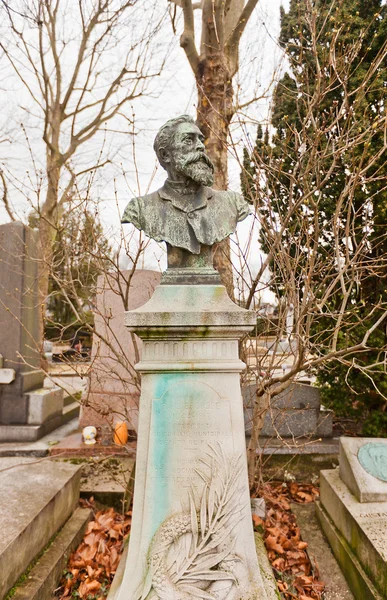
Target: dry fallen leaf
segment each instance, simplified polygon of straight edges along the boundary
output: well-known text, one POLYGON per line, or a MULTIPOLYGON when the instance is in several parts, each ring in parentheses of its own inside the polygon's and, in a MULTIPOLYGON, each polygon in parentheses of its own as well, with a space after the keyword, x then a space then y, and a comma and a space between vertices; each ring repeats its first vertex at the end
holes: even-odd
MULTIPOLYGON (((95 512, 94 518, 87 526, 84 538, 76 550, 70 557, 66 572, 56 593, 56 597, 62 600, 78 597, 84 600, 106 600, 108 591, 124 547, 124 540, 129 533, 131 522, 131 513, 122 514, 115 512, 113 508, 95 512)), ((82 505, 94 509, 93 501, 82 501, 82 505)))
POLYGON ((319 495, 318 489, 312 485, 293 482, 288 484, 265 484, 258 495, 264 497, 266 502, 267 514, 266 520, 258 523, 264 528, 264 540, 277 582, 279 592, 283 600, 321 600, 325 585, 319 578, 318 568, 316 564, 312 565, 307 552, 308 543, 302 540, 296 517, 291 511, 290 501, 302 503, 313 502, 319 495))
POLYGON ((264 523, 263 519, 257 515, 256 514, 252 514, 252 518, 254 526, 257 527, 263 527, 264 523))

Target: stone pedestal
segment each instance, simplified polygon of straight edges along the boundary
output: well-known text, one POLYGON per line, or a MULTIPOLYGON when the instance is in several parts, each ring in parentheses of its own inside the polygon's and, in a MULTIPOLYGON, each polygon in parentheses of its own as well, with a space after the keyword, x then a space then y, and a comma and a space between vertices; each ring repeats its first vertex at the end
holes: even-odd
POLYGON ((121 586, 109 595, 109 600, 185 600, 197 598, 223 600, 266 600, 267 595, 258 564, 253 534, 247 473, 243 410, 239 374, 245 367, 238 357, 238 340, 255 325, 255 314, 235 305, 229 298, 224 287, 218 284, 202 285, 170 284, 172 274, 168 273, 147 304, 126 314, 126 326, 143 340, 142 356, 137 368, 142 378, 133 517, 128 556, 121 586))
POLYGON ((387 597, 387 472, 386 468, 387 446, 387 439, 348 438, 342 437, 340 441, 340 469, 320 471, 320 503, 316 504, 317 513, 323 529, 356 600, 381 600, 387 597), (366 469, 360 464, 370 447, 370 462, 366 469))

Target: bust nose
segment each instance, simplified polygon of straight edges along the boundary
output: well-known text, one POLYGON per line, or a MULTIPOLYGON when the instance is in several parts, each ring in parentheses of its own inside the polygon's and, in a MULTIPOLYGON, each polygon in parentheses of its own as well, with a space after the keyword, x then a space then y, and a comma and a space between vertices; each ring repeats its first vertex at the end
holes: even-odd
POLYGON ((196 150, 204 151, 205 149, 204 143, 199 139, 197 139, 196 144, 196 150))

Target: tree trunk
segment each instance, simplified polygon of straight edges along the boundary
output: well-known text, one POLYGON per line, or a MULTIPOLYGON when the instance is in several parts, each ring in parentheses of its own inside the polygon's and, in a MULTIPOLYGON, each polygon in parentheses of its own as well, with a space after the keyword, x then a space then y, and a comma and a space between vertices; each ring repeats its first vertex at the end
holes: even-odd
POLYGON ((266 392, 261 396, 257 396, 254 403, 251 436, 247 451, 249 484, 251 490, 253 487, 255 482, 256 464, 256 451, 258 444, 259 433, 260 433, 263 427, 265 416, 270 405, 270 394, 266 392))
MULTIPOLYGON (((43 315, 45 315, 46 304, 49 291, 49 278, 52 265, 53 251, 53 245, 56 237, 58 217, 58 202, 59 184, 61 169, 58 161, 49 156, 47 160, 47 175, 48 179, 47 190, 45 201, 40 211, 39 228, 40 259, 39 274, 39 289, 40 303, 43 315)), ((43 322, 41 327, 45 328, 43 322)))
MULTIPOLYGON (((199 64, 199 75, 197 79, 198 103, 197 116, 198 124, 206 139, 206 149, 215 167, 215 175, 214 188, 221 190, 226 190, 228 186, 227 143, 228 128, 234 113, 233 104, 233 91, 230 74, 225 61, 223 53, 214 51, 199 64)), ((222 282, 225 286, 230 297, 234 300, 234 288, 229 239, 225 239, 217 245, 214 255, 214 265, 220 274, 222 282)))

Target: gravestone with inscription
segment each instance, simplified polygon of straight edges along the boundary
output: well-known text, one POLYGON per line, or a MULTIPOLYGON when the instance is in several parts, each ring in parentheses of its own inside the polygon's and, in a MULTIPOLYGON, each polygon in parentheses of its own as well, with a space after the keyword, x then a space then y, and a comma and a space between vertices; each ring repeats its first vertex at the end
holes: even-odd
POLYGON ((140 308, 126 313, 126 326, 143 340, 141 361, 136 365, 142 380, 132 527, 125 569, 114 581, 108 600, 186 600, 198 598, 222 600, 265 600, 269 597, 258 563, 252 525, 246 459, 243 409, 240 385, 240 372, 245 368, 238 355, 238 340, 255 325, 255 314, 239 307, 231 301, 212 264, 213 245, 228 236, 248 213, 247 205, 237 193, 215 191, 210 188, 213 166, 205 154, 202 135, 190 117, 184 116, 168 122, 156 136, 155 149, 161 163, 168 171, 168 180, 162 189, 144 198, 138 198, 128 204, 123 220, 131 222, 157 240, 167 242, 168 268, 150 300, 140 308))
POLYGON ((339 469, 322 471, 320 475, 320 502, 317 506, 317 512, 322 526, 356 599, 361 600, 368 598, 382 599, 387 597, 387 439, 365 438, 350 438, 340 437, 339 469))

